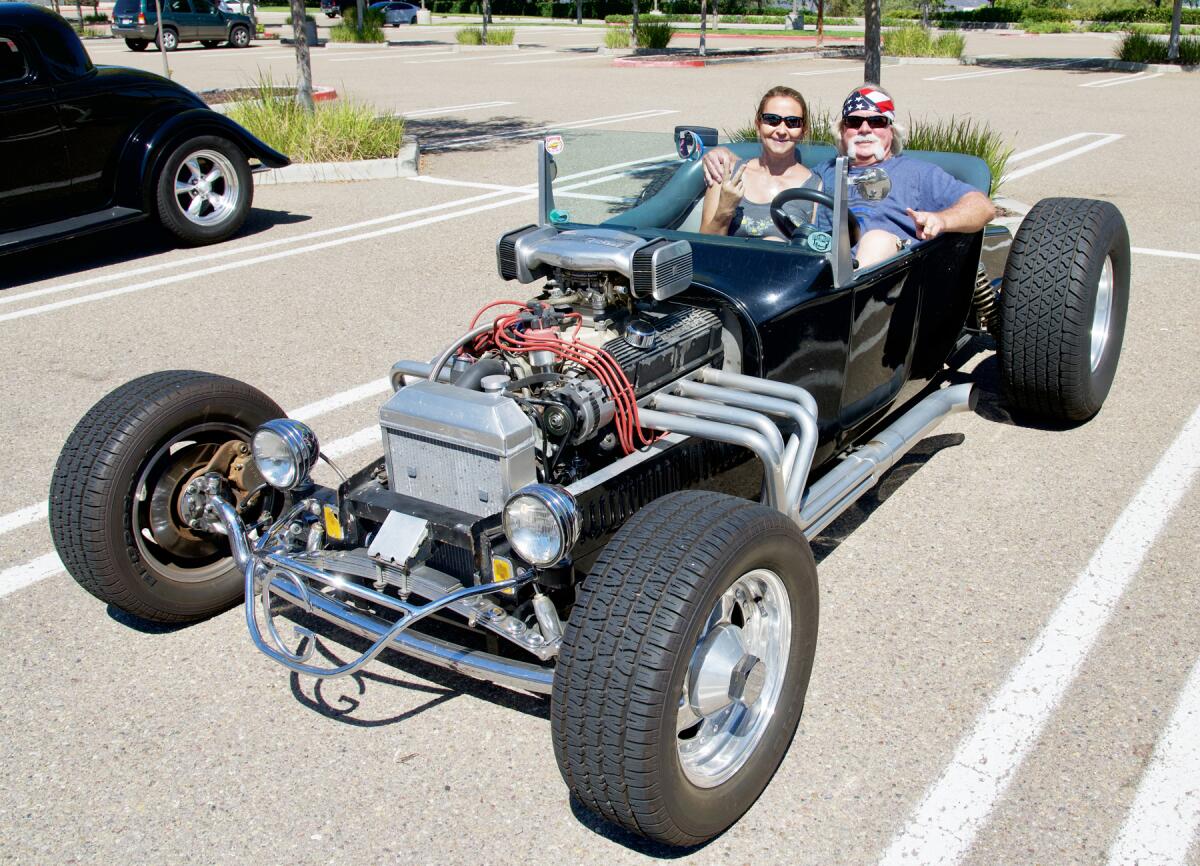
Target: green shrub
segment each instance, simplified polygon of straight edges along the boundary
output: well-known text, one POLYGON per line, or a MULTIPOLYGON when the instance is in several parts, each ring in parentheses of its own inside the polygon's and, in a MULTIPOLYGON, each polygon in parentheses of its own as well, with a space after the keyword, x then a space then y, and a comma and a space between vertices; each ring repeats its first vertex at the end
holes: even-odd
POLYGON ((1029 6, 1021 14, 1020 22, 1063 22, 1073 20, 1076 16, 1068 9, 1029 6))
POLYGON ((368 8, 364 16, 362 33, 358 32, 356 9, 350 8, 345 11, 342 20, 330 28, 330 40, 336 42, 381 43, 387 41, 383 31, 384 17, 382 13, 368 8))
MULTIPOLYGON (((1141 63, 1165 63, 1170 62, 1167 57, 1168 41, 1140 32, 1132 32, 1127 34, 1117 48, 1116 55, 1120 60, 1141 63)), ((1183 65, 1200 65, 1200 39, 1189 37, 1181 37, 1179 45, 1179 55, 1178 62, 1183 65)))
POLYGON ((1117 23, 1109 22, 1103 22, 1091 21, 1083 28, 1088 32, 1117 32, 1123 30, 1123 26, 1117 23))
POLYGON ((1075 32, 1077 28, 1072 23, 1063 21, 1023 21, 1019 23, 1023 30, 1028 33, 1042 34, 1057 33, 1066 33, 1075 32))
POLYGON ((487 32, 486 44, 491 45, 512 45, 515 37, 515 32, 514 28, 508 27, 503 28, 497 27, 490 27, 487 32))
MULTIPOLYGON (((514 28, 504 28, 494 27, 488 29, 487 34, 486 45, 512 45, 516 34, 514 28)), ((455 32, 457 43, 463 45, 485 45, 482 28, 462 28, 455 32)))
POLYGON ((934 38, 929 29, 912 26, 906 26, 884 32, 883 37, 883 53, 892 56, 925 57, 961 57, 965 41, 964 37, 956 33, 946 33, 934 38))
POLYGON ((666 48, 675 32, 668 22, 644 22, 639 21, 639 25, 636 29, 637 43, 638 48, 661 50, 666 48))
POLYGON ((482 45, 482 30, 479 28, 460 28, 455 34, 457 43, 461 45, 482 45))
POLYGON ((105 13, 96 13, 94 14, 87 14, 85 17, 85 22, 90 24, 97 23, 109 23, 109 16, 105 13))
MULTIPOLYGON (((977 156, 987 162, 992 178, 991 194, 995 196, 1013 148, 1006 144, 1000 133, 986 123, 972 118, 952 115, 946 118, 920 119, 908 118, 908 137, 906 143, 907 149, 963 153, 977 156)), ((832 127, 835 115, 821 106, 810 104, 811 126, 807 142, 834 144, 832 127)), ((746 126, 726 133, 731 141, 758 141, 756 125, 752 122, 746 126)))
MULTIPOLYGON (((284 20, 284 24, 290 26, 293 22, 293 16, 289 14, 284 20)), ((313 16, 305 14, 304 18, 306 22, 314 22, 315 18, 313 16)))
POLYGON ((629 30, 622 27, 611 27, 606 29, 604 41, 606 47, 614 49, 625 48, 629 48, 631 43, 629 30))
POLYGON ((318 103, 314 112, 306 112, 291 95, 280 96, 268 75, 257 84, 258 100, 231 105, 228 116, 272 147, 286 154, 295 162, 323 162, 395 157, 403 140, 404 123, 402 118, 378 118, 375 107, 343 98, 335 101, 318 103))
MULTIPOLYGON (((784 24, 784 15, 741 15, 721 14, 720 18, 721 24, 784 24)), ((673 14, 655 15, 651 18, 647 19, 646 12, 639 16, 639 23, 645 20, 650 20, 657 22, 700 23, 700 14, 673 14)), ((633 15, 625 14, 606 15, 605 24, 631 24, 633 15)), ((710 25, 714 17, 710 9, 707 17, 710 25)))

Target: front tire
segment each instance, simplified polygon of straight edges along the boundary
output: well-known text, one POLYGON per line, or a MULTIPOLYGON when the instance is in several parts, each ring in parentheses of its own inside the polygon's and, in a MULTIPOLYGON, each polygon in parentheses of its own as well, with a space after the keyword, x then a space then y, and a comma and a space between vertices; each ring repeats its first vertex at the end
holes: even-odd
POLYGON ((211 244, 227 239, 242 226, 252 205, 253 187, 247 160, 238 146, 227 139, 216 136, 198 136, 181 143, 171 152, 156 180, 156 202, 159 219, 163 227, 187 245, 211 244))
POLYGON ((781 513, 759 504, 712 492, 684 491, 656 500, 633 516, 612 539, 579 589, 557 662, 550 710, 555 756, 566 784, 581 802, 610 821, 647 838, 679 847, 701 844, 726 830, 756 801, 782 761, 798 724, 813 662, 818 622, 817 570, 809 546, 797 527, 781 513))
POLYGON ((251 38, 249 29, 243 26, 236 26, 231 29, 229 37, 229 44, 235 48, 244 48, 248 47, 251 38))
POLYGON ((1053 198, 1039 201, 1024 218, 1013 242, 1006 265, 1001 294, 1000 338, 1001 382, 1005 398, 1016 410, 1054 422, 1080 422, 1099 412, 1111 388, 1119 360, 1129 300, 1130 255, 1128 231, 1120 211, 1111 203, 1087 199, 1053 198))
POLYGON ((242 579, 232 561, 224 536, 190 528, 179 513, 179 501, 186 484, 212 461, 223 444, 239 449, 229 468, 237 477, 248 468, 250 435, 262 422, 285 415, 275 402, 249 385, 221 376, 193 371, 166 371, 140 377, 112 391, 87 412, 69 436, 53 472, 49 500, 50 528, 54 544, 68 572, 84 589, 101 600, 144 619, 159 622, 183 622, 201 619, 226 609, 242 596, 242 579))

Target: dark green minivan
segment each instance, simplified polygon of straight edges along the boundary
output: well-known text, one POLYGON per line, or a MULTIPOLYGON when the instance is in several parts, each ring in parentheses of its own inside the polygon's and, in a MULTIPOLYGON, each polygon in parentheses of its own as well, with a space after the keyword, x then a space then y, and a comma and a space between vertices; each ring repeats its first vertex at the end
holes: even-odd
MULTIPOLYGON (((163 23, 161 42, 162 50, 171 51, 180 43, 198 41, 208 49, 226 42, 237 49, 248 46, 254 31, 254 21, 247 15, 222 11, 215 0, 161 0, 163 23)), ((116 0, 113 12, 112 35, 123 39, 131 50, 140 51, 158 40, 157 17, 154 0, 116 0)))

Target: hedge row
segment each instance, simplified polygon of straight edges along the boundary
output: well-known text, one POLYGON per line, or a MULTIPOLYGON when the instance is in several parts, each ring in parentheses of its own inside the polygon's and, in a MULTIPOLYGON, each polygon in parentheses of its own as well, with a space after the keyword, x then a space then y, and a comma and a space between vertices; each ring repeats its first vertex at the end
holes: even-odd
MULTIPOLYGON (((1120 23, 1147 22, 1170 23, 1172 10, 1168 4, 1158 7, 1134 7, 1093 10, 1012 5, 1008 6, 982 7, 971 11, 956 10, 936 13, 929 17, 936 22, 950 24, 958 23, 985 22, 999 23, 1089 21, 1120 23)), ((888 10, 887 17, 895 19, 921 19, 921 11, 914 9, 888 10)), ((1183 8, 1182 18, 1183 24, 1200 24, 1200 8, 1183 8)))
MULTIPOLYGON (((745 24, 783 24, 786 16, 778 15, 731 15, 721 12, 720 19, 722 23, 745 24)), ((699 23, 701 18, 700 14, 689 14, 649 15, 640 12, 639 21, 658 21, 688 23, 699 23)), ((606 24, 628 24, 632 22, 632 15, 608 15, 605 19, 606 24)), ((708 17, 710 22, 713 17, 711 11, 708 17)))

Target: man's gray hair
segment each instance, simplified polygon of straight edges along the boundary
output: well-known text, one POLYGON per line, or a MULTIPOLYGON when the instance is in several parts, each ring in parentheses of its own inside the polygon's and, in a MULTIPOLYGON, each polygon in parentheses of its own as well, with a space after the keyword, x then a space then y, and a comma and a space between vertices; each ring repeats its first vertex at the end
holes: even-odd
MULTIPOLYGON (((892 133, 891 156, 897 156, 901 154, 906 143, 908 131, 905 125, 896 119, 891 125, 892 133)), ((846 148, 842 136, 845 126, 844 118, 839 115, 834 118, 830 126, 835 145, 839 154, 845 154, 846 148)), ((870 87, 875 90, 890 96, 877 85, 865 83, 859 87, 870 87)))

